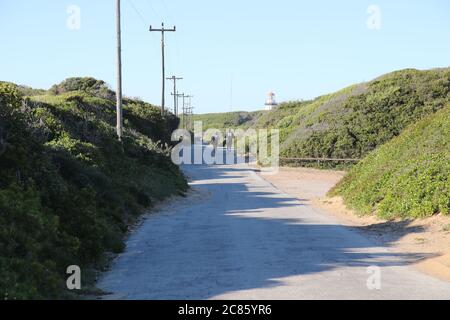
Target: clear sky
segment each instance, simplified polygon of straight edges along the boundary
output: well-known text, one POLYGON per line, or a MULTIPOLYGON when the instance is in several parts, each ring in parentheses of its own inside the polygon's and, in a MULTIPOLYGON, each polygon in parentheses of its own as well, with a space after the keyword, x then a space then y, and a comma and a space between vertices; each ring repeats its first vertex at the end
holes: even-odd
MULTIPOLYGON (((341 0, 316 0, 312 1, 288 0, 122 0, 123 22, 123 57, 124 95, 138 97, 156 104, 160 104, 160 34, 148 32, 150 23, 158 27, 163 20, 169 26, 176 24, 178 32, 166 34, 167 76, 174 74, 186 78, 179 85, 181 91, 193 94, 197 113, 262 109, 267 91, 274 90, 279 101, 307 99, 337 90, 354 83, 370 80, 384 73, 403 68, 423 69, 450 66, 450 0, 341 0)), ((39 88, 47 88, 70 76, 92 76, 104 80, 115 88, 115 0, 39 0, 0 0, 0 79, 39 88), (80 8, 80 24, 67 22, 73 16, 67 11, 70 4, 80 8)), ((172 105, 170 94, 171 85, 168 81, 167 104, 172 105)))

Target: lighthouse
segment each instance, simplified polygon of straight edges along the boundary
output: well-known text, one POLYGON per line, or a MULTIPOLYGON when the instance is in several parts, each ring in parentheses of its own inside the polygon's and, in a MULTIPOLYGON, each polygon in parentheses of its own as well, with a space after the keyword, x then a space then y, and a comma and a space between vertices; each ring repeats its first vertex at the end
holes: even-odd
POLYGON ((265 104, 267 112, 268 111, 273 110, 278 104, 276 102, 275 97, 275 93, 271 91, 271 92, 268 93, 268 97, 265 104))

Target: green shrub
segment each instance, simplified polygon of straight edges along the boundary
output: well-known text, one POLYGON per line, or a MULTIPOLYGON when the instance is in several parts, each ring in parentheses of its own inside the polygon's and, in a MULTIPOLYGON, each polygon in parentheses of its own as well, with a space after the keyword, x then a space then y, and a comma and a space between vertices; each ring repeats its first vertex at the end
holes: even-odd
POLYGON ((157 108, 139 101, 125 99, 125 113, 126 129, 123 143, 119 143, 115 135, 115 113, 114 102, 104 95, 104 82, 87 79, 69 79, 58 86, 57 95, 46 94, 25 98, 26 103, 22 105, 23 98, 18 87, 12 84, 0 83, 0 275, 0 299, 59 298, 73 297, 65 288, 66 267, 70 265, 79 265, 85 274, 103 260, 104 252, 120 252, 124 246, 122 238, 135 218, 156 201, 171 195, 184 192, 187 186, 184 176, 168 157, 169 151, 157 141, 170 142, 170 132, 178 127, 178 119, 168 116, 163 118, 157 108))
POLYGON ((111 90, 105 82, 101 80, 97 80, 91 77, 86 77, 82 78, 78 77, 70 78, 65 80, 61 83, 53 86, 50 90, 50 92, 57 95, 68 92, 79 91, 87 92, 96 96, 109 100, 115 100, 115 93, 111 90))
MULTIPOLYGON (((313 157, 362 158, 370 152, 400 134, 406 127, 419 119, 440 109, 450 101, 450 69, 439 69, 428 71, 406 70, 391 73, 366 84, 349 88, 325 98, 304 116, 300 116, 301 122, 296 124, 296 129, 282 142, 282 154, 286 156, 313 157)), ((301 109, 299 114, 306 114, 301 109)))
POLYGON ((338 186, 332 191, 330 195, 342 195, 347 204, 362 214, 369 214, 376 212, 380 217, 389 219, 399 217, 403 218, 410 217, 417 218, 426 217, 437 213, 450 214, 450 106, 447 107, 409 127, 404 133, 373 152, 365 159, 353 168, 338 186))

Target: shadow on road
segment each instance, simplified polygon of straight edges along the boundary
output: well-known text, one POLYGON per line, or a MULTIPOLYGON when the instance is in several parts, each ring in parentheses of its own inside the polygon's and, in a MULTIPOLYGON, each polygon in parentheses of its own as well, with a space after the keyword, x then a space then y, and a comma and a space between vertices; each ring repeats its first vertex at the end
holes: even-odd
POLYGON ((227 293, 253 289, 272 288, 283 284, 284 279, 295 276, 320 276, 323 272, 345 269, 345 273, 335 273, 336 281, 342 280, 344 287, 353 281, 355 286, 365 290, 367 276, 364 268, 375 265, 379 267, 403 266, 416 261, 424 255, 394 253, 378 247, 374 243, 348 228, 333 223, 319 215, 303 201, 274 191, 266 182, 248 183, 247 168, 208 166, 185 166, 184 170, 193 180, 193 188, 201 194, 208 194, 203 201, 187 202, 183 199, 150 218, 129 240, 127 251, 117 261, 112 270, 100 283, 101 289, 119 294, 128 299, 206 299, 216 297, 227 293), (351 269, 362 267, 354 275, 351 269))

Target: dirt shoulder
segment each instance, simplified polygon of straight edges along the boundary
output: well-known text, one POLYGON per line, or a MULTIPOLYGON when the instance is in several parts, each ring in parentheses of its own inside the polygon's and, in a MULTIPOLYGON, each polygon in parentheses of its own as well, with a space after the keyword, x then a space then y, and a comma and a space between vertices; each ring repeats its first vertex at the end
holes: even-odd
POLYGON ((304 168, 281 168, 277 174, 260 176, 283 192, 307 202, 329 215, 333 216, 342 224, 352 228, 393 251, 398 252, 413 253, 421 257, 415 262, 414 267, 423 272, 450 282, 450 217, 440 215, 425 219, 402 221, 385 221, 372 216, 359 216, 345 206, 341 198, 337 197, 331 198, 326 197, 327 192, 344 177, 345 172, 304 168))

